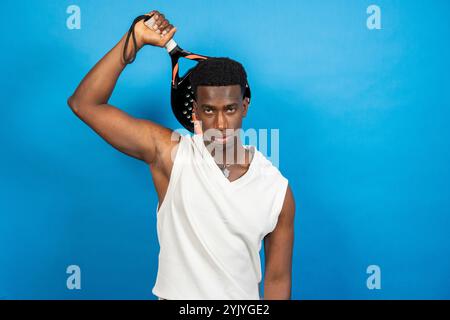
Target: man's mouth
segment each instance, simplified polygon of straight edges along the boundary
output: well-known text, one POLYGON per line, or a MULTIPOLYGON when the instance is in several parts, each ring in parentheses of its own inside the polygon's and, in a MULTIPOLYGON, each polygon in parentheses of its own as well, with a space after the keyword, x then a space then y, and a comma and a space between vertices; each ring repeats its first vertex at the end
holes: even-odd
POLYGON ((228 143, 232 139, 234 135, 232 134, 228 134, 230 135, 215 136, 214 135, 212 140, 216 143, 220 144, 224 144, 228 143))
POLYGON ((215 141, 218 143, 223 144, 227 143, 231 137, 232 136, 224 136, 220 137, 215 137, 215 141))

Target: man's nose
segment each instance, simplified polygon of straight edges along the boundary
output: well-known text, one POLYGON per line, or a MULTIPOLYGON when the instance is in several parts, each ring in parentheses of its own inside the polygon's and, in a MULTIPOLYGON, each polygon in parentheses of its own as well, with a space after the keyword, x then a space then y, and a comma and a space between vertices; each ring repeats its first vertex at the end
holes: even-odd
POLYGON ((227 128, 226 118, 224 114, 221 112, 219 112, 217 117, 217 121, 216 128, 220 130, 223 130, 227 128))

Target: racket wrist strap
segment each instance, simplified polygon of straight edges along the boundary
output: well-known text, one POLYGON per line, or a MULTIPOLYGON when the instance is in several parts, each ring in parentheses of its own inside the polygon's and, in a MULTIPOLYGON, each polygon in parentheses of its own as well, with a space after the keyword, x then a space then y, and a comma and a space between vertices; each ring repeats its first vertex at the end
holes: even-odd
POLYGON ((133 63, 136 57, 137 51, 137 42, 134 29, 136 24, 137 23, 142 20, 146 21, 151 18, 152 15, 141 15, 137 17, 136 17, 130 27, 125 41, 123 52, 123 60, 125 64, 129 64, 133 63), (130 37, 132 37, 133 43, 133 49, 131 57, 127 57, 126 54, 127 54, 130 37))

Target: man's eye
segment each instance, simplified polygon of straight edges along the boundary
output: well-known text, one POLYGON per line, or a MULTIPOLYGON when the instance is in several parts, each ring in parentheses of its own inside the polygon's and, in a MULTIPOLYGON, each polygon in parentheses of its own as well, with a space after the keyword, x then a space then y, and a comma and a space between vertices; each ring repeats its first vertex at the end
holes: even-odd
POLYGON ((235 110, 235 108, 233 107, 231 107, 226 110, 229 112, 234 112, 235 110))
POLYGON ((207 108, 205 108, 204 111, 206 113, 210 113, 213 111, 211 109, 207 108))

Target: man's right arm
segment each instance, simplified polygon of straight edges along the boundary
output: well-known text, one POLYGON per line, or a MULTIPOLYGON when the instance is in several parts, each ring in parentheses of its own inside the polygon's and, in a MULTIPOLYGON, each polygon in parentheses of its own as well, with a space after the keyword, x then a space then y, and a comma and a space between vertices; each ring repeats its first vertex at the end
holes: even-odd
MULTIPOLYGON (((126 154, 151 164, 155 163, 160 155, 164 154, 175 142, 171 140, 172 130, 148 120, 134 118, 123 111, 107 103, 119 77, 126 65, 122 57, 126 37, 126 33, 115 47, 108 52, 89 72, 81 82, 73 94, 68 100, 68 104, 74 113, 113 147, 126 154)), ((156 23, 159 29, 153 30, 145 26, 142 20, 136 24, 135 28, 137 43, 137 51, 147 44, 163 47, 173 36, 176 30, 160 13, 155 11, 158 16, 156 23)), ((133 44, 130 40, 126 57, 130 56, 133 49, 133 44)))

